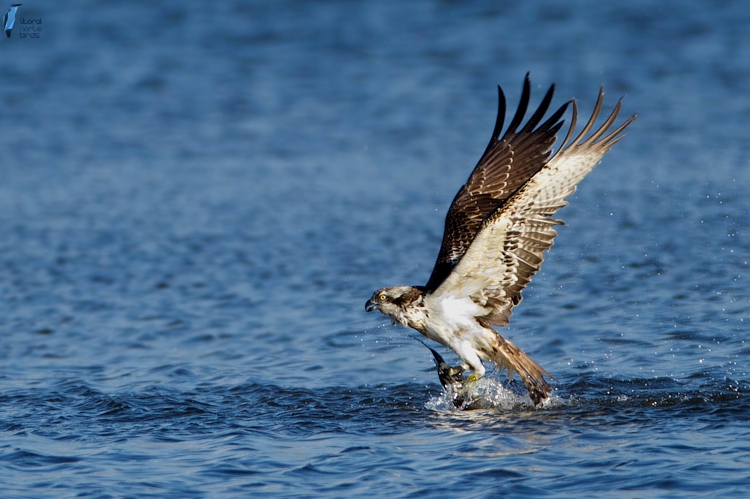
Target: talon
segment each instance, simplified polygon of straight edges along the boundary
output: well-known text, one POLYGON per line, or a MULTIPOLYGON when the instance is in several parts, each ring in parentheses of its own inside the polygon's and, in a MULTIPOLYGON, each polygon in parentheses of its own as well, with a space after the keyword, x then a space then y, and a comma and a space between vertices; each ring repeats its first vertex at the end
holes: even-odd
POLYGON ((475 374, 470 374, 472 375, 468 376, 467 381, 471 382, 475 382, 478 381, 479 377, 475 374))

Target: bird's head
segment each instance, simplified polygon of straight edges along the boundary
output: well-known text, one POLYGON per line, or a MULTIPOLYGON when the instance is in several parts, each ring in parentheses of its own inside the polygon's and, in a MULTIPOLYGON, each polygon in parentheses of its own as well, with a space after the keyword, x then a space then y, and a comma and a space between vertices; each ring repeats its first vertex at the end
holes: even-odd
POLYGON ((399 286, 395 287, 384 288, 377 290, 365 304, 365 311, 370 312, 377 309, 382 313, 395 319, 403 313, 404 309, 418 301, 423 296, 423 292, 417 288, 409 286, 399 286))

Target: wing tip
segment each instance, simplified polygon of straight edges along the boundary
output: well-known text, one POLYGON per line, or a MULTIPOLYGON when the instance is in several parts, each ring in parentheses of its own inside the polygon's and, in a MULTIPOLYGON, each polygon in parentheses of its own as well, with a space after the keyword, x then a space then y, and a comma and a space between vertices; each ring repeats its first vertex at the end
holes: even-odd
POLYGON ((529 77, 530 73, 527 72, 524 80, 522 92, 518 107, 510 124, 504 136, 515 134, 518 127, 522 122, 528 108, 530 98, 531 86, 529 77))
POLYGON ((555 154, 555 156, 573 149, 598 147, 603 155, 609 148, 625 136, 623 132, 636 118, 638 114, 634 114, 615 129, 610 132, 612 126, 620 112, 624 96, 619 98, 612 111, 601 126, 589 135, 601 112, 606 88, 602 85, 599 90, 594 108, 590 117, 581 131, 575 138, 571 140, 577 120, 578 108, 576 99, 571 99, 573 109, 571 123, 565 138, 555 154))

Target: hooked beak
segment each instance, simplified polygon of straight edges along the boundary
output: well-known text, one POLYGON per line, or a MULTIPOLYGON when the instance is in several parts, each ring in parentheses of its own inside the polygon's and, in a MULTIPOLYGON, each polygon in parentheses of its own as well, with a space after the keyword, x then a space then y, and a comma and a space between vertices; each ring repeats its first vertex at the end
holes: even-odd
POLYGON ((372 300, 368 300, 365 305, 365 309, 367 313, 371 312, 376 309, 376 305, 375 304, 372 300))

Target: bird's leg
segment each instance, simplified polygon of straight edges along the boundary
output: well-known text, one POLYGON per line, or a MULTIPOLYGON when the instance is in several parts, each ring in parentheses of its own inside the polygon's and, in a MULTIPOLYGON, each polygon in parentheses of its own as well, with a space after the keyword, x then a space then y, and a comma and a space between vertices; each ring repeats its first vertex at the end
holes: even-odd
POLYGON ((484 366, 480 360, 476 365, 470 366, 474 372, 470 374, 466 380, 471 382, 478 381, 484 374, 484 366))
POLYGON ((471 370, 474 372, 466 378, 466 381, 471 382, 475 382, 484 375, 485 369, 479 356, 473 344, 464 341, 452 346, 454 350, 459 356, 463 363, 461 366, 464 371, 471 370))

